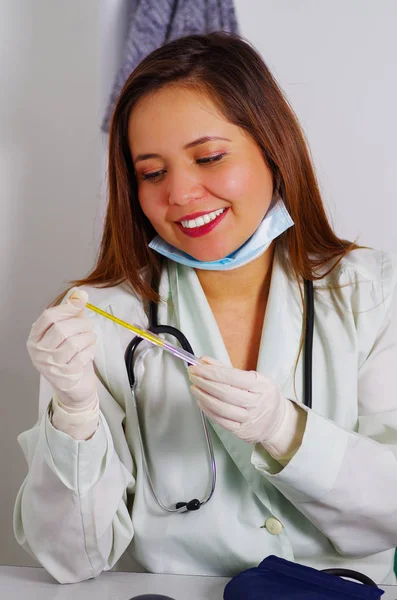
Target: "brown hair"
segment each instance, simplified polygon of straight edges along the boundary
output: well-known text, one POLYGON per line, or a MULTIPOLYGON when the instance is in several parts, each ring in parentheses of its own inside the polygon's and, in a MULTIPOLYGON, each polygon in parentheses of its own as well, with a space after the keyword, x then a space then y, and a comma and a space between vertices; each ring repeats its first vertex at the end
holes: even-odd
POLYGON ((112 117, 110 128, 108 168, 108 205, 100 251, 95 268, 84 278, 70 283, 74 285, 86 285, 110 287, 125 281, 142 300, 158 300, 158 295, 151 285, 152 280, 159 276, 163 258, 147 247, 156 232, 142 211, 138 199, 137 184, 128 143, 127 129, 130 113, 139 100, 167 85, 192 86, 210 96, 227 120, 246 131, 261 149, 266 162, 273 175, 275 188, 279 191, 295 224, 277 239, 277 244, 282 250, 288 272, 300 282, 304 279, 314 280, 323 277, 317 270, 331 260, 329 273, 350 250, 357 248, 356 244, 336 237, 328 221, 303 133, 294 113, 258 52, 246 41, 237 35, 220 32, 203 35, 190 35, 171 42, 157 49, 144 59, 130 75, 121 92, 112 117), (142 270, 146 267, 149 276, 143 277, 142 270))

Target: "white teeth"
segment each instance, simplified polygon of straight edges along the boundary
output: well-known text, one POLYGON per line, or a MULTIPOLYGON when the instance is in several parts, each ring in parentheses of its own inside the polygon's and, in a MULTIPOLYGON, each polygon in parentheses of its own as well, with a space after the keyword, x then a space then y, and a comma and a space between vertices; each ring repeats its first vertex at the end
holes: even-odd
POLYGON ((188 220, 181 221, 181 225, 185 228, 191 228, 200 227, 212 221, 227 209, 223 208, 201 216, 196 219, 188 220))

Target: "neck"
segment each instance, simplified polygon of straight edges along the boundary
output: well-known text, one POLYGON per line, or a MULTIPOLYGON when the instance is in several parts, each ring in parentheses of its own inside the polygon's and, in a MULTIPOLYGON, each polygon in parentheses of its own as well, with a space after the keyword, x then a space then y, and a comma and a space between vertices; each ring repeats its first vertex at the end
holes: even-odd
POLYGON ((210 303, 220 303, 224 301, 229 303, 240 302, 251 302, 254 304, 267 293, 270 286, 270 280, 274 254, 275 245, 273 242, 270 247, 260 256, 256 259, 248 264, 236 269, 228 271, 218 271, 196 270, 197 276, 207 298, 210 303))

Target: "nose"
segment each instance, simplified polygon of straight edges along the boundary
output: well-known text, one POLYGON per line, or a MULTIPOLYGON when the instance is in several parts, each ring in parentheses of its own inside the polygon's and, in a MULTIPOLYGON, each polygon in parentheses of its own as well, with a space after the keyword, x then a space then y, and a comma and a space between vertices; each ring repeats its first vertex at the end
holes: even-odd
POLYGON ((194 175, 188 171, 180 170, 169 175, 168 202, 172 205, 178 205, 183 206, 188 204, 193 200, 199 199, 204 195, 204 191, 203 187, 194 175))

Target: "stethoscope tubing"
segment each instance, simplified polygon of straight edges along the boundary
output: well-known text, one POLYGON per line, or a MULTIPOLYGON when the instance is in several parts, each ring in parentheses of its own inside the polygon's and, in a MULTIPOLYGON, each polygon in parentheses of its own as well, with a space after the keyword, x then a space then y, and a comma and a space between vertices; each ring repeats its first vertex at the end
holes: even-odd
MULTIPOLYGON (((210 500, 215 490, 216 482, 216 465, 212 441, 210 435, 206 418, 203 412, 199 409, 206 441, 207 449, 207 455, 209 459, 211 474, 211 483, 209 491, 203 500, 193 499, 187 502, 180 502, 176 503, 175 508, 166 507, 157 494, 150 472, 141 432, 141 428, 139 414, 139 406, 136 404, 136 411, 138 426, 138 434, 141 452, 143 468, 153 497, 158 506, 164 511, 168 513, 180 513, 198 509, 210 500)), ((134 377, 133 387, 132 388, 136 402, 138 396, 136 388, 137 383, 134 377)), ((150 347, 146 352, 141 354, 138 360, 143 360, 147 352, 151 351, 154 347, 150 347)))

